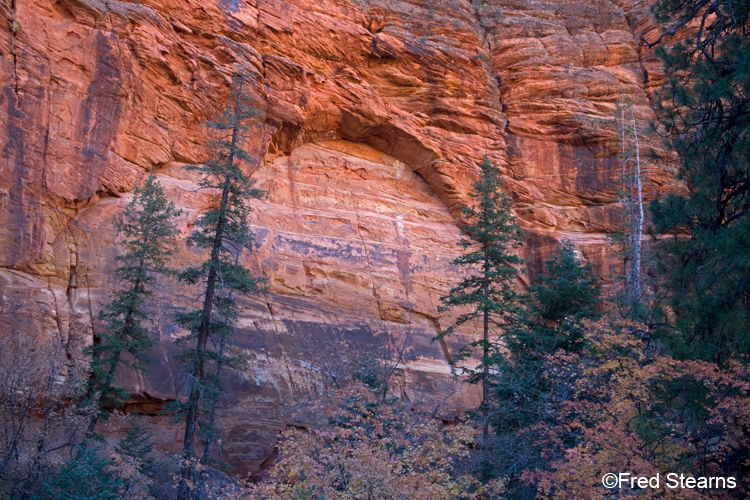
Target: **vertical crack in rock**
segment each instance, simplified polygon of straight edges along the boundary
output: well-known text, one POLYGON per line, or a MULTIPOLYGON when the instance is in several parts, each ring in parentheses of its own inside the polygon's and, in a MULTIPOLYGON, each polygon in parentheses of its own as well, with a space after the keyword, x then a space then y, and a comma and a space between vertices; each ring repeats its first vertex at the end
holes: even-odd
POLYGON ((91 298, 91 288, 89 276, 88 269, 85 269, 84 274, 86 283, 87 305, 89 316, 89 326, 93 343, 96 339, 95 327, 94 320, 95 318, 93 306, 91 298))
POLYGON ((405 235, 405 226, 403 222, 403 215, 398 215, 394 223, 396 234, 396 241, 400 246, 396 251, 396 262, 400 278, 404 287, 406 299, 406 303, 405 307, 411 308, 409 296, 412 288, 411 279, 411 273, 410 262, 412 254, 410 246, 410 241, 405 235))
POLYGON ((369 252, 361 231, 361 222, 357 204, 355 203, 353 207, 356 218, 356 225, 357 233, 363 248, 365 254, 368 271, 371 281, 372 292, 378 309, 379 318, 384 318, 384 314, 382 310, 380 297, 377 291, 377 288, 375 283, 373 267, 370 259, 369 252))
POLYGON ((75 301, 74 294, 77 287, 77 275, 78 253, 77 245, 75 240, 75 236, 71 233, 68 239, 69 261, 69 271, 68 284, 65 292, 68 304, 68 309, 70 313, 68 321, 68 334, 65 340, 65 346, 66 356, 70 359, 73 353, 70 352, 71 342, 71 326, 72 317, 75 311, 74 302, 75 301))
POLYGON ((295 166, 290 156, 287 160, 287 176, 289 184, 289 190, 290 200, 293 212, 296 214, 299 206, 299 196, 297 191, 296 186, 294 171, 295 166))
MULTIPOLYGON (((169 376, 169 380, 171 380, 175 396, 175 398, 178 398, 180 393, 177 385, 177 381, 171 359, 165 347, 164 333, 160 323, 156 320, 155 325, 158 336, 158 343, 161 353, 164 357, 165 363, 169 376)), ((160 301, 156 301, 156 317, 159 318, 164 317, 160 305, 160 301)), ((144 387, 145 389, 145 382, 144 387)))
POLYGON ((83 158, 88 164, 86 171, 88 177, 78 194, 78 198, 88 198, 101 189, 101 182, 108 165, 108 153, 111 145, 117 136, 123 109, 119 94, 122 90, 123 78, 119 66, 116 35, 107 36, 101 32, 96 33, 96 48, 97 52, 95 76, 87 88, 87 98, 83 101, 80 128, 84 145, 81 152, 83 158))
POLYGON ((480 8, 484 8, 484 6, 475 4, 473 0, 467 0, 470 4, 470 8, 475 17, 476 24, 479 28, 479 34, 481 37, 483 46, 488 49, 488 54, 492 55, 492 49, 487 28, 480 12, 480 8))
POLYGON ((61 315, 61 308, 59 303, 57 295, 54 290, 54 287, 52 281, 52 277, 47 277, 47 286, 53 299, 53 303, 55 318, 55 323, 57 327, 57 338, 61 343, 63 339, 63 327, 61 315))
MULTIPOLYGON (((256 21, 258 32, 261 32, 263 27, 261 18, 262 16, 261 8, 262 0, 256 0, 256 8, 257 12, 256 21)), ((261 58, 262 66, 264 71, 263 75, 265 79, 265 63, 261 58)))
MULTIPOLYGON (((633 36, 636 46, 635 55, 636 53, 637 61, 642 73, 642 88, 646 93, 652 108, 655 106, 651 95, 648 91, 648 72, 644 64, 644 57, 640 49, 643 48, 649 52, 646 53, 650 54, 654 49, 648 49, 641 45, 643 39, 643 35, 636 35, 636 28, 634 25, 632 17, 629 13, 623 9, 623 14, 629 29, 633 36)), ((611 0, 615 6, 619 7, 614 0, 611 0)))
POLYGON ((18 95, 19 89, 19 83, 17 67, 18 60, 17 57, 17 36, 20 26, 17 20, 17 9, 16 0, 11 0, 10 13, 11 51, 11 53, 13 60, 14 91, 16 95, 18 95))
POLYGON ((296 396, 295 391, 295 385, 285 348, 280 336, 278 324, 267 296, 263 294, 264 301, 272 321, 279 346, 282 358, 286 369, 292 395, 293 399, 296 396))
POLYGON ((307 262, 307 258, 303 257, 302 264, 304 274, 306 279, 305 283, 307 287, 307 290, 310 295, 311 296, 315 295, 314 275, 310 267, 307 262))
MULTIPOLYGON (((473 0, 467 0, 471 3, 470 8, 474 14, 480 37, 482 40, 482 46, 486 51, 489 59, 482 64, 485 68, 489 81, 497 96, 497 102, 500 110, 504 111, 504 105, 502 97, 500 77, 496 73, 493 66, 493 50, 489 30, 483 19, 482 13, 479 9, 486 8, 479 5, 475 5, 473 0)), ((507 121, 505 126, 507 128, 507 121)))
POLYGON ((437 334, 439 344, 442 351, 445 357, 447 362, 450 364, 452 360, 452 356, 450 350, 444 337, 438 337, 443 332, 439 323, 439 318, 435 317, 432 320, 435 330, 437 334))
MULTIPOLYGON (((63 135, 72 147, 70 153, 70 163, 54 166, 46 176, 45 188, 54 195, 73 202, 87 200, 101 191, 114 191, 113 182, 121 182, 117 177, 119 173, 110 169, 119 163, 114 157, 113 145, 117 143, 125 106, 126 89, 130 83, 130 73, 121 71, 123 55, 118 44, 119 39, 114 29, 111 33, 96 31, 86 42, 94 56, 93 72, 86 87, 80 89, 81 95, 76 101, 67 120, 72 130, 63 135)), ((39 130, 36 136, 41 144, 47 132, 38 125, 39 130)), ((59 143, 59 137, 53 133, 53 148, 59 143)), ((52 96, 48 99, 54 99, 56 94, 50 89, 52 96)))
MULTIPOLYGON (((46 194, 48 194, 47 183, 47 164, 50 135, 50 130, 52 126, 53 109, 52 108, 52 99, 49 94, 46 95, 47 103, 46 124, 42 148, 42 162, 41 183, 46 194)), ((45 60, 47 64, 48 72, 48 76, 46 84, 47 89, 52 89, 52 79, 53 71, 51 62, 48 56, 45 60)))

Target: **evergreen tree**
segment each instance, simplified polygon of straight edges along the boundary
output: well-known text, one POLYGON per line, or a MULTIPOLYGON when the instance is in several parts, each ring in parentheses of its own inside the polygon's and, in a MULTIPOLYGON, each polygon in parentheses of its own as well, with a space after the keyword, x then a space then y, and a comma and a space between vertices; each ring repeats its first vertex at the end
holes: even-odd
POLYGON ((115 447, 115 451, 122 462, 120 466, 120 474, 123 479, 123 489, 121 498, 125 499, 136 498, 149 498, 149 490, 153 482, 152 478, 154 470, 154 459, 150 456, 153 450, 152 435, 145 430, 136 416, 131 416, 128 426, 125 431, 125 436, 121 438, 115 447))
POLYGON ((111 461, 101 456, 101 448, 90 445, 79 447, 74 457, 64 462, 59 471, 44 483, 44 492, 34 498, 41 500, 115 500, 120 498, 120 491, 122 487, 122 480, 110 472, 111 461))
POLYGON ((520 328, 513 330, 508 337, 508 347, 514 359, 529 357, 537 359, 561 349, 572 352, 580 348, 581 333, 577 325, 580 320, 586 318, 594 318, 601 303, 602 288, 598 277, 593 274, 590 263, 584 263, 577 257, 575 246, 568 240, 563 240, 549 260, 544 261, 545 273, 538 275, 535 284, 529 288, 531 299, 529 307, 524 313, 520 328))
POLYGON ((555 387, 555 381, 547 378, 546 358, 561 349, 569 353, 579 352, 583 346, 580 320, 596 318, 601 301, 602 288, 598 278, 592 273, 591 265, 583 262, 577 257, 574 245, 565 239, 559 246, 549 260, 544 261, 544 273, 537 276, 535 285, 529 287, 530 303, 516 327, 507 333, 506 342, 510 356, 501 360, 495 368, 500 374, 492 396, 498 403, 493 409, 490 419, 495 435, 480 463, 480 473, 485 480, 497 477, 507 478, 509 496, 516 499, 536 498, 535 488, 521 480, 521 475, 526 471, 545 466, 544 451, 540 445, 539 431, 554 423, 558 415, 550 411, 564 396, 555 387))
POLYGON ((480 364, 474 369, 467 369, 472 383, 482 381, 482 406, 488 406, 490 394, 490 370, 500 355, 498 340, 491 340, 490 330, 496 328, 506 331, 511 328, 522 309, 520 302, 521 297, 514 286, 518 273, 517 267, 524 261, 512 252, 523 243, 524 235, 511 212, 512 200, 500 190, 502 186, 500 173, 485 154, 481 169, 481 176, 475 183, 470 194, 476 205, 462 209, 466 222, 461 228, 463 238, 459 244, 463 248, 471 250, 454 260, 454 264, 467 268, 468 275, 442 299, 442 309, 470 306, 472 310, 460 315, 452 326, 440 334, 439 338, 454 333, 458 327, 471 320, 482 318, 482 338, 461 349, 452 360, 454 364, 466 360, 475 348, 481 350, 480 364))
POLYGON ((131 416, 129 424, 125 431, 125 436, 118 441, 115 450, 121 457, 127 457, 132 465, 139 473, 148 475, 152 472, 154 464, 154 460, 150 455, 153 450, 152 439, 153 435, 147 432, 135 416, 131 416))
POLYGON ((657 234, 661 236, 658 247, 662 271, 665 275, 678 336, 671 335, 666 340, 678 355, 722 361, 735 354, 750 350, 750 236, 750 80, 750 0, 660 0, 653 6, 658 20, 670 26, 653 45, 659 44, 679 32, 682 39, 670 46, 659 46, 658 51, 665 64, 667 78, 661 90, 658 113, 671 144, 680 155, 680 175, 686 182, 688 192, 669 195, 651 204, 657 234))
POLYGON ((95 410, 89 421, 87 436, 91 436, 99 419, 107 416, 110 408, 118 405, 129 396, 125 390, 117 385, 116 373, 119 366, 129 365, 138 371, 143 371, 148 354, 154 343, 142 323, 151 319, 147 301, 154 295, 152 289, 158 274, 168 273, 167 262, 171 253, 165 246, 173 240, 178 232, 173 221, 180 213, 167 198, 155 175, 150 174, 143 185, 136 188, 132 200, 125 209, 121 218, 115 220, 115 227, 124 238, 125 254, 116 258, 121 265, 115 270, 121 288, 99 316, 107 322, 104 331, 95 333, 93 345, 86 350, 91 355, 90 372, 83 406, 93 406, 95 410))
POLYGON ((212 439, 214 432, 215 403, 224 391, 220 378, 221 368, 237 363, 222 346, 231 335, 237 315, 237 307, 233 292, 251 292, 259 289, 259 279, 251 276, 249 270, 239 263, 239 256, 243 249, 250 249, 253 239, 248 220, 251 210, 246 200, 261 196, 262 192, 252 187, 252 182, 243 169, 242 164, 251 160, 250 154, 243 148, 249 139, 248 120, 257 114, 250 96, 250 76, 244 72, 234 78, 229 102, 219 120, 208 123, 219 137, 212 144, 213 156, 206 164, 187 167, 202 174, 201 187, 219 190, 220 196, 218 205, 204 212, 196 222, 197 230, 187 239, 193 246, 208 250, 208 259, 199 266, 186 269, 179 277, 187 283, 200 284, 203 300, 201 308, 177 315, 177 323, 188 328, 192 334, 184 340, 189 344, 180 357, 190 375, 187 390, 188 399, 180 409, 185 415, 185 435, 183 445, 183 463, 178 494, 178 500, 190 499, 189 481, 193 480, 193 463, 195 459, 195 441, 197 427, 203 428, 205 439, 212 439))

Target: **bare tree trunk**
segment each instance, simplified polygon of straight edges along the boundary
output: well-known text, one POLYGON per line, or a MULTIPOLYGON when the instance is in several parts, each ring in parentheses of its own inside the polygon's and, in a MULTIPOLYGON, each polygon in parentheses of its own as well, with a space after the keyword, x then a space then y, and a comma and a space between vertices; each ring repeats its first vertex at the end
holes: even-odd
MULTIPOLYGON (((621 175, 622 189, 623 197, 626 192, 626 169, 628 160, 627 155, 626 135, 625 116, 625 109, 624 106, 621 110, 621 123, 620 121, 621 133, 622 159, 622 171, 621 175)), ((622 212, 622 219, 623 231, 626 231, 625 227, 628 219, 628 207, 626 202, 625 204, 623 199, 622 212)), ((623 272, 625 275, 625 290, 628 290, 630 274, 627 269, 627 265, 623 261, 623 272)))
POLYGON ((623 191, 627 193, 627 199, 623 209, 623 223, 628 222, 630 232, 629 237, 630 247, 628 251, 630 262, 624 262, 627 296, 631 310, 640 302, 642 291, 642 246, 644 217, 642 179, 642 173, 640 159, 640 151, 636 120, 632 109, 630 109, 632 125, 633 141, 633 151, 629 150, 627 146, 629 125, 626 125, 626 108, 630 108, 630 104, 620 109, 623 191), (626 174, 628 180, 626 189, 625 178, 626 174))
MULTIPOLYGON (((629 190, 629 201, 628 199, 630 218, 630 271, 628 274, 628 282, 630 289, 631 298, 634 296, 633 291, 635 287, 634 282, 636 280, 635 263, 636 258, 635 256, 637 225, 635 210, 635 186, 632 163, 628 170, 629 190)), ((632 158, 627 159, 632 161, 632 158)))
POLYGON ((633 114, 631 113, 633 125, 634 141, 635 141, 636 167, 635 178, 637 189, 637 197, 638 211, 636 229, 634 239, 635 246, 633 253, 633 304, 640 300, 641 292, 641 250, 643 229, 644 211, 643 207, 642 186, 639 145, 636 122, 633 114))

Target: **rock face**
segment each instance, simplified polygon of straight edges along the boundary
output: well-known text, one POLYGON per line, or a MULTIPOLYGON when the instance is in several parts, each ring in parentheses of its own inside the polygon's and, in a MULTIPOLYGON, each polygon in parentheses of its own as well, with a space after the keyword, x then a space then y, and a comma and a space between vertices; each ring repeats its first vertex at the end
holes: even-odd
MULTIPOLYGON (((183 214, 179 225, 186 236, 199 213, 216 202, 216 194, 198 190, 196 179, 181 167, 206 160, 207 128, 201 124, 224 106, 232 73, 240 64, 256 73, 254 91, 259 112, 251 149, 258 162, 247 166, 268 198, 253 202, 257 248, 244 262, 270 283, 267 295, 244 297, 236 344, 250 356, 245 374, 232 375, 222 418, 225 434, 224 457, 241 474, 254 471, 271 455, 278 431, 293 421, 289 411, 295 399, 321 380, 324 362, 375 349, 388 339, 410 337, 412 345, 398 388, 408 393, 420 385, 437 394, 448 379, 446 357, 454 346, 429 342, 452 319, 438 312, 439 299, 460 276, 450 262, 458 253, 459 215, 485 152, 502 170, 528 239, 524 251, 532 277, 556 241, 569 237, 602 274, 609 271, 606 235, 618 227, 616 193, 620 170, 612 127, 617 99, 631 98, 638 121, 653 117, 648 103, 662 75, 654 58, 637 44, 655 28, 648 18, 647 2, 635 0, 428 0, 200 0, 126 2, 114 0, 34 0, 2 3, 0 41, 0 330, 58 339, 75 358, 99 326, 96 313, 117 285, 112 273, 120 245, 111 222, 129 200, 133 187, 153 168, 183 214)), ((198 291, 164 278, 155 297, 157 347, 149 373, 143 380, 124 372, 142 412, 155 412, 163 401, 177 396, 180 383, 174 340, 184 334, 172 322, 173 313, 195 303, 198 291)), ((650 164, 646 196, 671 188, 673 172, 650 164)), ((181 429, 154 416, 162 449, 178 450, 181 429)), ((195 262, 202 256, 181 244, 175 263, 195 262)), ((464 388, 460 403, 471 405, 477 396, 464 388)), ((658 141, 645 137, 641 148, 658 147, 658 141)))

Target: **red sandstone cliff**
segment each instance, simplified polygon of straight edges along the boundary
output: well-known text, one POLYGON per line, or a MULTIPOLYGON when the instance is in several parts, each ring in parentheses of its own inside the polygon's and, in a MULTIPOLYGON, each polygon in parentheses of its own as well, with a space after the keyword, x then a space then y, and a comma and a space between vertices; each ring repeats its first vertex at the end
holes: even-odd
MULTIPOLYGON (((183 213, 179 226, 186 234, 200 211, 215 202, 215 194, 197 190, 196 180, 180 166, 205 159, 206 129, 201 124, 223 106, 234 65, 242 63, 257 73, 255 90, 260 114, 256 124, 254 176, 269 198, 253 203, 258 249, 245 263, 269 280, 269 295, 243 298, 237 343, 253 357, 244 377, 233 377, 224 417, 226 458, 242 472, 254 469, 271 454, 276 433, 289 421, 287 404, 317 380, 309 355, 311 347, 344 336, 353 348, 363 347, 410 322, 417 348, 407 364, 410 387, 420 382, 437 391, 448 373, 443 350, 429 340, 450 320, 437 313, 438 300, 458 277, 450 262, 457 253, 457 215, 485 152, 501 167, 529 241, 524 250, 533 270, 557 240, 570 237, 600 272, 608 271, 606 236, 616 225, 612 215, 620 166, 606 124, 614 115, 615 101, 625 94, 634 100, 639 119, 650 119, 649 97, 660 77, 657 63, 636 41, 651 29, 645 0, 314 0, 145 0, 138 2, 107 0, 6 0, 0 8, 0 243, 0 329, 58 338, 74 357, 91 338, 98 309, 116 285, 112 271, 119 244, 111 220, 129 200, 128 192, 153 168, 183 213)), ((172 322, 173 313, 196 301, 196 291, 166 279, 161 281, 155 303, 159 319, 153 330, 159 341, 147 379, 132 381, 133 391, 152 402, 176 396, 175 338, 183 334, 172 322)), ((665 189, 673 174, 652 165, 647 194, 665 189)), ((176 448, 180 432, 163 424, 159 446, 176 448)), ((177 262, 198 260, 194 250, 179 247, 177 262)))

